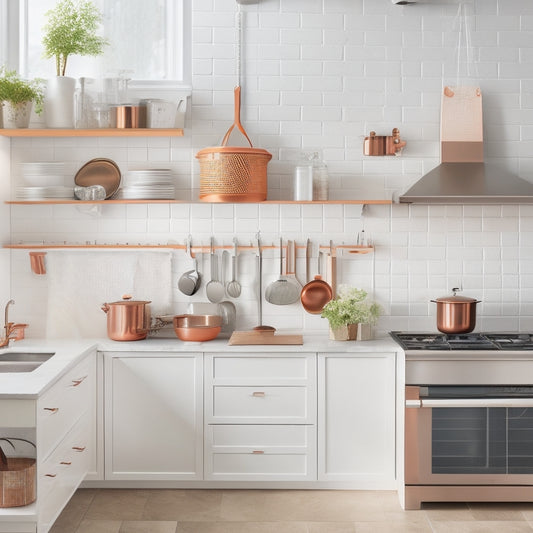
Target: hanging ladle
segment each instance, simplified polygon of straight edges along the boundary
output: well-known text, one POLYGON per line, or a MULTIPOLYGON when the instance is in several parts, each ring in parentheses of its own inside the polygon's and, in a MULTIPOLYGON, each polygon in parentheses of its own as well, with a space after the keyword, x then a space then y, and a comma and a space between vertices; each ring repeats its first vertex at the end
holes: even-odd
POLYGON ((209 301, 213 303, 219 303, 223 299, 225 292, 224 285, 218 279, 218 265, 217 256, 214 250, 214 241, 212 236, 211 238, 210 245, 210 257, 211 275, 211 279, 208 283, 206 287, 206 295, 209 301))
POLYGON ((193 256, 191 251, 192 239, 190 235, 188 236, 186 252, 189 257, 194 260, 194 268, 182 274, 178 281, 178 287, 180 291, 184 294, 188 296, 195 294, 198 290, 201 284, 201 276, 198 270, 197 266, 197 258, 193 256))
POLYGON ((328 302, 332 300, 333 294, 332 287, 322 279, 321 272, 321 258, 322 252, 319 251, 318 258, 318 273, 313 280, 307 283, 303 288, 300 295, 303 308, 310 314, 320 314, 328 302))

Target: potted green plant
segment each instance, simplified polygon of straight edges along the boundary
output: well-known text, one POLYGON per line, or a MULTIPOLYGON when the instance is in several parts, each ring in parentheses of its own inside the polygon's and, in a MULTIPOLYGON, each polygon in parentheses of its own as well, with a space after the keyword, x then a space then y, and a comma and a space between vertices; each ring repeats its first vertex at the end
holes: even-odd
POLYGON ((381 312, 380 306, 376 303, 367 300, 367 292, 362 289, 341 285, 339 288, 337 297, 327 303, 322 312, 321 316, 328 319, 330 330, 330 338, 334 340, 354 340, 357 338, 358 324, 375 324, 381 312))
POLYGON ((108 40, 96 34, 102 19, 102 14, 96 5, 90 0, 59 0, 53 9, 46 12, 47 23, 44 27, 43 45, 45 49, 44 54, 45 58, 55 58, 57 76, 48 80, 47 93, 45 101, 46 123, 48 127, 72 128, 74 124, 74 101, 75 79, 65 76, 69 57, 73 55, 83 55, 96 56, 102 54, 108 40))
POLYGON ((43 89, 42 80, 25 80, 20 77, 15 70, 8 70, 4 67, 0 67, 0 101, 2 108, 3 128, 28 128, 32 108, 35 104, 35 110, 39 115, 42 111, 43 97, 43 89))

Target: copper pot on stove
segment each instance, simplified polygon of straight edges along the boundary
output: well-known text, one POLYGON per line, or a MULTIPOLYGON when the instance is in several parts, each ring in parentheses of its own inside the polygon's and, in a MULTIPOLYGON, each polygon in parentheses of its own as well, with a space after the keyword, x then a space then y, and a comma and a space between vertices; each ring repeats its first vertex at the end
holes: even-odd
POLYGON ((476 305, 481 302, 474 298, 459 296, 456 293, 461 289, 457 288, 452 288, 453 295, 439 298, 430 301, 437 303, 437 328, 440 332, 448 334, 468 333, 474 330, 476 322, 476 305))
POLYGON ((131 299, 132 295, 124 295, 120 301, 109 303, 104 303, 101 308, 107 315, 107 332, 108 336, 111 340, 122 341, 133 341, 145 339, 149 331, 151 319, 150 306, 151 301, 136 301, 131 299))

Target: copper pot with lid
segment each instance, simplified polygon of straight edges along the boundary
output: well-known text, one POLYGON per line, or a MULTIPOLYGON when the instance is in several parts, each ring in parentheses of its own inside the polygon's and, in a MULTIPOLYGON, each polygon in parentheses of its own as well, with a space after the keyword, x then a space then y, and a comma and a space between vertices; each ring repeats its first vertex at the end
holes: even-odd
POLYGON ((437 303, 437 329, 443 333, 449 334, 468 333, 474 330, 476 321, 476 305, 481 302, 474 298, 459 296, 456 293, 461 289, 457 288, 452 288, 453 295, 439 298, 430 301, 437 303))
POLYGON ((107 315, 107 332, 108 336, 111 340, 122 341, 133 341, 145 339, 149 331, 151 318, 150 307, 150 301, 136 301, 131 299, 132 295, 124 295, 120 301, 109 303, 104 303, 101 308, 107 315))

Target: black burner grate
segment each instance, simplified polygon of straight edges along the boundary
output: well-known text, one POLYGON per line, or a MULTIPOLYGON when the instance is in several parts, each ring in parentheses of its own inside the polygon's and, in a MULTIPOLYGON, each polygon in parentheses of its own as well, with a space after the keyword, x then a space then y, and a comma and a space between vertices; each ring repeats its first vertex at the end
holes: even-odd
POLYGON ((389 333, 404 350, 432 350, 436 351, 461 350, 509 350, 520 351, 533 350, 533 334, 525 333, 477 333, 455 334, 431 333, 420 333, 398 332, 394 331, 389 333))

